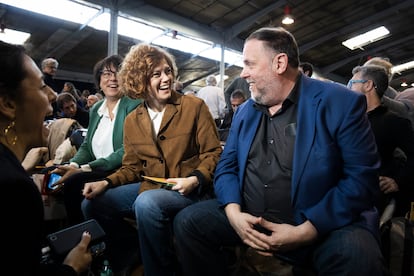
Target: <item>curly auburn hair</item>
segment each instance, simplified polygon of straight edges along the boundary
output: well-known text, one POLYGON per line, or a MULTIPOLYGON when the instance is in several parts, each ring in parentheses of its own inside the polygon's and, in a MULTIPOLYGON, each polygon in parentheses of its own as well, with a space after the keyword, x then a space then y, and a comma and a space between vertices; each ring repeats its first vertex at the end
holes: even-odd
POLYGON ((177 74, 177 69, 174 57, 165 50, 156 46, 142 43, 133 46, 125 57, 118 75, 121 83, 123 92, 131 98, 146 98, 148 94, 147 88, 150 82, 154 68, 161 64, 164 59, 170 67, 172 71, 174 81, 177 74))

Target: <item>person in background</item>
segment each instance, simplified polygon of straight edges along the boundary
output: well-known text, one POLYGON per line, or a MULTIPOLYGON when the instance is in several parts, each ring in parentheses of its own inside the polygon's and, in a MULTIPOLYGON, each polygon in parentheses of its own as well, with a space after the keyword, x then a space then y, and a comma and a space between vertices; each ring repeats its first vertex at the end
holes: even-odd
POLYGON ((246 100, 244 92, 240 89, 235 89, 231 95, 230 100, 231 104, 231 108, 225 115, 223 120, 219 126, 218 129, 220 140, 220 141, 224 142, 228 139, 227 138, 232 121, 232 120, 234 113, 241 104, 246 100))
POLYGON ((217 127, 221 124, 221 120, 224 116, 226 106, 223 92, 221 88, 217 87, 217 81, 215 75, 209 75, 206 79, 206 86, 202 88, 197 92, 196 96, 204 100, 208 107, 210 112, 214 119, 217 127))
POLYGON ((104 97, 102 93, 100 92, 96 92, 94 95, 98 97, 99 101, 100 100, 104 99, 104 97))
POLYGON ((95 94, 91 94, 93 95, 89 95, 87 98, 86 106, 86 110, 90 110, 92 106, 100 100, 98 96, 95 94))
POLYGON ((311 63, 307 62, 301 62, 299 68, 301 72, 305 75, 309 77, 312 77, 313 73, 313 65, 311 63))
POLYGON ((83 108, 84 108, 84 106, 82 102, 80 92, 75 86, 72 82, 65 82, 62 91, 62 93, 66 92, 71 94, 76 100, 78 107, 83 108))
POLYGON ((81 94, 80 96, 80 100, 83 108, 86 110, 88 109, 87 106, 87 100, 88 96, 92 95, 91 94, 89 90, 88 89, 84 89, 81 94))
POLYGON ((69 224, 73 225, 82 222, 84 219, 81 210, 81 203, 83 199, 82 192, 85 183, 103 179, 120 167, 122 163, 122 159, 124 152, 123 144, 124 122, 127 115, 137 107, 141 100, 134 100, 124 95, 121 91, 117 76, 119 67, 122 62, 122 58, 118 55, 112 55, 96 63, 93 70, 95 86, 105 94, 105 100, 94 105, 89 112, 90 116, 90 122, 86 137, 74 157, 70 159, 70 164, 61 166, 53 171, 64 176, 54 185, 63 185, 63 195, 69 224))
POLYGON ((183 90, 184 86, 183 88, 183 83, 177 80, 174 83, 174 90, 179 93, 183 94, 184 93, 183 90))
POLYGON ((391 198, 395 199, 396 205, 395 216, 405 216, 410 209, 410 204, 414 199, 414 189, 412 185, 414 182, 414 132, 410 120, 400 116, 389 110, 381 101, 382 98, 389 84, 388 79, 388 75, 383 67, 374 65, 356 66, 352 72, 353 76, 349 82, 348 87, 365 95, 367 102, 367 108, 366 110, 371 127, 374 133, 377 146, 381 161, 381 165, 379 173, 379 184, 383 195, 377 206, 381 214, 387 204, 389 204, 391 198), (395 157, 394 152, 398 149, 404 154, 404 160, 395 157))
POLYGON ((42 60, 41 65, 41 69, 44 76, 44 82, 56 92, 60 92, 60 89, 54 78, 57 72, 57 71, 59 64, 57 60, 53 58, 47 58, 42 60))
POLYGON ((66 92, 63 92, 57 96, 57 101, 56 99, 58 110, 61 112, 60 117, 67 118, 71 118, 77 121, 82 127, 87 128, 88 128, 89 122, 89 115, 88 111, 85 110, 78 106, 77 102, 74 96, 70 93, 66 92))
MULTIPOLYGON (((388 78, 388 82, 390 83, 393 77, 392 69, 393 65, 389 60, 388 58, 378 57, 373 57, 369 59, 362 65, 375 65, 383 67, 386 71, 388 78)), ((384 94, 387 98, 394 99, 398 93, 395 89, 390 86, 388 86, 384 94)))
POLYGON ((397 100, 403 103, 406 107, 408 111, 408 113, 407 111, 408 117, 411 121, 413 127, 414 129, 414 87, 412 87, 404 90, 397 94, 397 95, 395 98, 395 100, 397 100))
POLYGON ((256 30, 245 40, 243 55, 244 67, 240 75, 249 83, 252 97, 238 108, 234 116, 230 133, 215 172, 214 183, 216 198, 193 204, 179 212, 174 221, 174 229, 176 250, 184 275, 228 275, 226 260, 223 255, 222 246, 247 245, 260 254, 281 259, 293 265, 295 269, 308 269, 319 275, 384 275, 386 271, 379 243, 379 219, 375 204, 379 189, 377 172, 380 164, 374 137, 365 112, 366 100, 361 93, 353 92, 342 85, 326 82, 303 76, 299 69, 299 51, 294 36, 283 28, 269 27, 256 30))
POLYGON ((83 192, 86 199, 82 202, 82 210, 86 219, 95 218, 103 227, 107 235, 107 249, 108 257, 116 273, 127 269, 132 263, 133 256, 141 254, 145 275, 175 275, 175 256, 173 248, 172 222, 175 216, 180 210, 193 203, 211 197, 213 190, 212 179, 217 162, 222 151, 215 124, 206 104, 200 98, 181 95, 172 89, 177 71, 174 59, 168 52, 156 46, 145 44, 139 44, 132 47, 123 62, 119 75, 123 88, 131 97, 144 99, 143 103, 126 117, 124 129, 124 145, 125 151, 121 168, 101 181, 86 183, 83 192), (136 220, 137 230, 131 226, 125 217, 136 220), (161 178, 161 182, 147 180, 143 177, 154 177, 161 178))
MULTIPOLYGON (((43 74, 45 84, 52 88, 53 89, 55 93, 59 93, 60 89, 58 84, 55 80, 54 78, 56 74, 59 64, 57 60, 53 58, 46 58, 42 60, 41 65, 41 70, 43 74)), ((45 120, 52 120, 58 117, 58 110, 56 102, 57 101, 53 101, 52 104, 53 109, 53 113, 52 114, 47 116, 45 120)))
POLYGON ((246 80, 239 76, 233 80, 226 88, 224 92, 224 95, 227 109, 230 110, 231 104, 230 98, 233 91, 237 89, 241 89, 244 93, 245 97, 245 99, 249 99, 251 96, 250 90, 249 89, 249 85, 246 80))
MULTIPOLYGON (((407 118, 411 120, 410 113, 412 111, 411 106, 406 105, 405 101, 401 101, 397 98, 398 92, 393 88, 389 85, 384 94, 382 98, 382 102, 389 110, 394 112, 398 114, 399 116, 407 118)), ((383 67, 385 69, 388 76, 389 84, 393 77, 392 69, 393 65, 387 58, 379 57, 373 57, 366 61, 363 65, 375 65, 383 67)), ((412 123, 414 124, 414 120, 412 123)))
POLYGON ((56 97, 55 92, 48 86, 44 82, 42 73, 31 58, 26 54, 23 47, 10 44, 0 41, 0 99, 0 164, 0 181, 2 185, 2 194, 9 196, 15 196, 15 204, 10 209, 10 202, 2 201, 2 219, 5 224, 1 241, 2 247, 7 253, 2 258, 2 270, 15 275, 78 275, 87 269, 92 260, 88 247, 91 238, 90 234, 85 232, 79 239, 79 244, 72 249, 61 263, 47 264, 41 264, 43 241, 44 213, 42 199, 38 188, 20 163, 31 148, 45 146, 47 142, 48 131, 44 125, 44 118, 53 112, 51 103, 56 97), (23 220, 26 227, 22 227, 23 220))

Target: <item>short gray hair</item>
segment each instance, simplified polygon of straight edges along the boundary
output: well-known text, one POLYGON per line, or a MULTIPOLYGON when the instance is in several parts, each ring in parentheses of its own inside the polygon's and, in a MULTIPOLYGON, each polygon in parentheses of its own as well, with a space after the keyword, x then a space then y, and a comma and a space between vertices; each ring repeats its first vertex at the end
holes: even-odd
POLYGON ((215 76, 213 75, 209 75, 206 79, 206 84, 212 86, 216 86, 217 84, 217 80, 215 76))
POLYGON ((47 58, 43 60, 42 60, 41 64, 41 68, 42 70, 48 66, 52 65, 53 66, 57 68, 59 65, 59 64, 57 60, 53 58, 47 58))

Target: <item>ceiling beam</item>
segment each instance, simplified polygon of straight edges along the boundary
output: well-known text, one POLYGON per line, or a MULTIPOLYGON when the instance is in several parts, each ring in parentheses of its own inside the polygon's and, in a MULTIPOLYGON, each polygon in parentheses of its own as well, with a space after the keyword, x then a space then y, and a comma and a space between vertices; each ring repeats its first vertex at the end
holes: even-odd
POLYGON ((103 8, 94 15, 94 16, 90 18, 83 24, 77 28, 75 32, 70 32, 65 29, 59 29, 43 43, 40 48, 33 52, 33 58, 42 59, 48 57, 53 57, 57 59, 63 56, 71 50, 82 41, 87 38, 92 34, 94 30, 87 25, 102 13, 103 13, 103 8))
MULTIPOLYGON (((224 31, 224 38, 225 42, 228 42, 232 40, 240 33, 250 26, 258 19, 269 13, 275 9, 276 9, 286 4, 288 2, 285 0, 279 0, 272 4, 271 4, 264 8, 260 10, 256 13, 239 22, 239 23, 232 26, 224 31)), ((241 45, 240 49, 234 49, 237 50, 241 50, 243 45, 241 45)))

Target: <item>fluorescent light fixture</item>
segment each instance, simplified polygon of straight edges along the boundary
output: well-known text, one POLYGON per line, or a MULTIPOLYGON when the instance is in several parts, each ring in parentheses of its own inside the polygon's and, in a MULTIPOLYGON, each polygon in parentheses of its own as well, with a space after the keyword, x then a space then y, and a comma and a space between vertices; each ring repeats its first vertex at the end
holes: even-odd
POLYGON ((393 74, 402 72, 403 71, 404 71, 414 68, 414 61, 411 61, 406 63, 398 65, 392 67, 391 71, 393 74))
MULTIPOLYGON (((118 34, 132 38, 141 41, 193 54, 195 56, 200 56, 217 61, 221 62, 221 47, 216 46, 213 42, 196 38, 177 32, 176 39, 172 39, 171 32, 166 28, 120 12, 118 19, 118 34)), ((75 1, 65 0, 38 0, 34 1, 22 0, 3 0, 2 2, 5 4, 41 14, 69 21, 80 24, 86 24, 91 27, 98 30, 109 32, 110 24, 110 15, 108 10, 98 5, 94 5, 88 2, 79 0, 75 1)), ((243 67, 242 53, 233 50, 225 49, 224 56, 224 62, 230 65, 234 65, 239 67, 243 67)))
POLYGON ((11 44, 15 44, 22 45, 27 41, 31 34, 6 28, 3 32, 2 30, 0 33, 0 40, 11 44))
POLYGON ((141 22, 131 19, 122 17, 118 17, 118 34, 123 35, 129 37, 138 39, 144 42, 149 42, 155 38, 161 35, 165 32, 161 27, 154 26, 141 22))
POLYGON ((384 38, 390 34, 389 30, 383 26, 377 28, 367 32, 354 37, 343 42, 342 43, 343 45, 352 50, 359 48, 363 49, 361 48, 364 46, 384 38))
POLYGON ((2 0, 2 3, 44 15, 81 24, 84 24, 97 13, 99 12, 99 8, 96 6, 89 3, 78 1, 77 2, 65 0, 38 0, 34 1, 22 0, 2 0))
MULTIPOLYGON (((243 60, 242 54, 235 51, 225 49, 224 54, 224 62, 228 64, 229 65, 235 65, 241 67, 243 67, 242 58, 243 60)), ((199 54, 200 56, 217 61, 221 62, 221 52, 222 50, 220 46, 216 46, 211 48, 207 49, 199 54)))
POLYGON ((174 40, 171 32, 158 37, 152 41, 153 44, 177 50, 195 55, 197 55, 201 52, 205 51, 207 49, 211 48, 213 43, 208 41, 204 41, 199 39, 195 39, 188 36, 177 33, 174 40))

